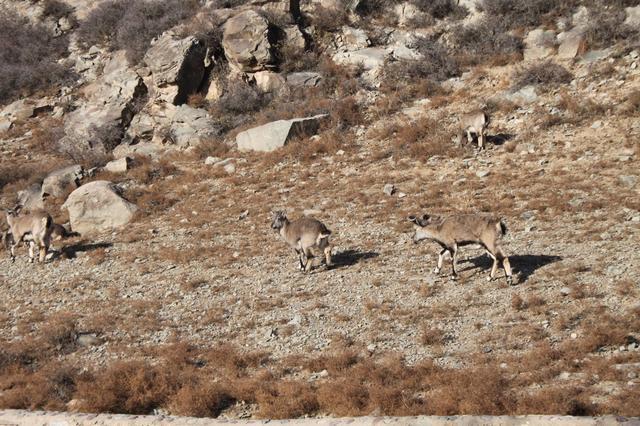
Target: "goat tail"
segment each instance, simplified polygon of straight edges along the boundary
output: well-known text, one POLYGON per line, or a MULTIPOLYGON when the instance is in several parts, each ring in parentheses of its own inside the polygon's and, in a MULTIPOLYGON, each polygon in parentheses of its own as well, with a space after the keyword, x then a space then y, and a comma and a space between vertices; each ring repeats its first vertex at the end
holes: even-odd
POLYGON ((46 217, 42 219, 42 224, 44 228, 48 230, 51 229, 52 229, 54 223, 52 217, 47 215, 46 217))
POLYGON ((497 225, 498 231, 502 236, 506 235, 508 231, 505 221, 502 218, 498 223, 497 225))

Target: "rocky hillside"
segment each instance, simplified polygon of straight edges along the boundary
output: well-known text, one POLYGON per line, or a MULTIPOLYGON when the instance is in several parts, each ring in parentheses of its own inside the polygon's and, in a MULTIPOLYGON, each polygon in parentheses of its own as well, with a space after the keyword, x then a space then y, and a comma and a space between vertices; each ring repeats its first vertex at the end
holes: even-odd
POLYGON ((640 381, 640 256, 636 249, 640 234, 640 68, 640 3, 633 0, 529 0, 195 1, 0 0, 0 203, 49 212, 56 222, 80 234, 56 241, 45 264, 28 264, 27 249, 18 246, 16 262, 0 256, 0 408, 15 408, 249 418, 286 418, 308 416, 450 414, 508 414, 639 415, 640 381), (458 280, 433 274, 439 248, 435 243, 413 244, 408 214, 448 215, 460 212, 489 212, 504 219, 509 229, 503 242, 516 276, 512 287, 502 277, 487 283, 491 260, 476 246, 460 248, 458 280), (299 273, 295 254, 270 227, 271 212, 285 209, 290 217, 315 216, 331 229, 335 266, 299 273), (491 117, 485 150, 459 139, 461 115, 479 107, 491 117))

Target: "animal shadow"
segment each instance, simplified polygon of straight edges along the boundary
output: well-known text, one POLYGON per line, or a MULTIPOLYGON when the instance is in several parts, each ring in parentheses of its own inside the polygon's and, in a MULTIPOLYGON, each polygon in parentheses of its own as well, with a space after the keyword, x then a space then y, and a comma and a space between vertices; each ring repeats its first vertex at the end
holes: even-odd
POLYGON ((70 245, 62 247, 59 251, 55 253, 51 260, 53 260, 58 257, 61 257, 69 259, 76 258, 78 252, 86 252, 104 248, 110 248, 114 244, 105 242, 91 243, 85 243, 81 242, 79 243, 70 245))
MULTIPOLYGON (((514 278, 518 275, 518 283, 523 283, 538 269, 549 264, 562 260, 562 256, 550 255, 511 255, 509 259, 514 274, 514 278)), ((479 267, 485 269, 490 269, 492 265, 492 260, 487 255, 481 255, 474 258, 466 259, 476 267, 479 267)), ((499 269, 497 276, 501 273, 499 269)))
POLYGON ((371 251, 363 251, 348 249, 350 250, 345 250, 332 255, 332 261, 333 265, 328 269, 335 269, 354 265, 360 262, 360 261, 378 257, 379 253, 371 251))
POLYGON ((500 134, 491 135, 487 135, 486 140, 487 138, 487 142, 493 145, 499 146, 512 139, 516 136, 515 135, 507 133, 498 133, 500 134))

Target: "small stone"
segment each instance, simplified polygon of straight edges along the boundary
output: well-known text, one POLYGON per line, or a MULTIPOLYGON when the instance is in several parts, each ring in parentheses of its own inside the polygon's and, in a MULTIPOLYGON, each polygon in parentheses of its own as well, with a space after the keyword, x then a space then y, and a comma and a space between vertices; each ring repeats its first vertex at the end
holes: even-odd
POLYGON ((337 151, 336 154, 336 155, 341 156, 343 156, 345 153, 345 151, 341 149, 337 151))
POLYGON ((508 367, 508 364, 503 362, 503 363, 500 364, 500 368, 505 369, 508 367))
POLYGON ((534 218, 535 218, 535 211, 529 210, 530 211, 526 211, 521 214, 521 218, 524 220, 530 220, 534 218))
POLYGON ((635 60, 630 66, 630 68, 634 70, 638 67, 638 64, 635 60))
POLYGON ((525 226, 525 232, 531 232, 536 230, 537 228, 536 226, 532 224, 529 224, 525 226))
POLYGON ((405 196, 408 195, 403 192, 399 192, 398 194, 398 198, 402 198, 407 197, 405 196))
POLYGON ((571 376, 572 375, 568 372, 563 372, 559 375, 559 379, 562 380, 568 380, 571 376))
POLYGON ((596 120, 591 126, 592 129, 597 129, 601 128, 603 124, 601 120, 596 120))
POLYGON ((491 173, 487 170, 480 170, 482 171, 477 171, 476 174, 477 177, 482 178, 486 177, 491 173))
POLYGON ((571 293, 571 289, 568 287, 563 287, 560 289, 560 293, 564 296, 566 296, 570 294, 571 293))
POLYGON ((376 351, 377 347, 375 344, 369 344, 366 349, 367 349, 368 352, 372 353, 376 351))
POLYGON ((107 163, 104 167, 105 170, 112 173, 123 173, 127 171, 129 167, 131 160, 130 158, 125 156, 117 160, 111 161, 107 163))
POLYGON ((216 157, 208 156, 205 160, 205 165, 213 165, 222 160, 218 157, 216 157))
POLYGON ((239 215, 238 220, 243 220, 248 217, 249 213, 249 210, 245 210, 239 215))
POLYGON ((576 339, 577 337, 577 333, 571 333, 570 337, 573 339, 576 339))
POLYGON ((386 195, 391 196, 395 193, 396 189, 394 185, 392 184, 385 184, 383 188, 383 191, 386 195))
POLYGON ((230 174, 234 173, 236 171, 236 167, 235 164, 231 163, 227 163, 229 164, 224 165, 224 171, 230 174))
POLYGON ((483 353, 490 353, 492 352, 492 348, 488 346, 486 346, 482 348, 483 353))

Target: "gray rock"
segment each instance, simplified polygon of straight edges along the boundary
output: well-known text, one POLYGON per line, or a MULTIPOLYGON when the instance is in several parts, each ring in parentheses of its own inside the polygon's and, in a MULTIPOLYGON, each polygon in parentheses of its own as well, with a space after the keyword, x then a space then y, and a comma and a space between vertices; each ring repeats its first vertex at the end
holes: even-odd
POLYGON ((558 57, 561 59, 572 59, 584 52, 586 45, 583 32, 580 28, 574 28, 574 29, 559 34, 558 37, 559 46, 558 51, 558 57))
POLYGON ((0 117, 7 117, 10 121, 23 120, 33 117, 35 111, 35 107, 34 103, 30 100, 26 99, 21 99, 6 106, 0 113, 0 117))
POLYGON ((476 174, 477 177, 482 178, 487 177, 490 173, 490 171, 486 170, 479 170, 481 171, 477 171, 476 174))
POLYGON ((363 49, 370 46, 370 42, 366 32, 364 30, 346 26, 344 26, 335 38, 335 43, 338 50, 352 51, 354 50, 363 49))
POLYGON ((638 181, 638 176, 630 175, 619 175, 618 178, 619 182, 625 186, 631 188, 635 187, 638 181))
POLYGON ((220 161, 221 160, 219 157, 215 157, 209 156, 205 159, 205 165, 213 165, 220 161))
POLYGON ((104 169, 109 172, 114 173, 123 173, 128 170, 131 159, 125 156, 119 159, 108 162, 105 166, 104 169))
POLYGON ((535 87, 533 86, 526 86, 513 93, 507 93, 504 98, 520 106, 527 105, 536 102, 538 98, 535 87))
POLYGON ((24 190, 18 191, 17 196, 17 200, 20 205, 29 210, 35 210, 44 209, 44 205, 42 195, 42 187, 39 183, 35 183, 31 185, 31 186, 24 190))
POLYGON ((286 85, 286 81, 284 77, 276 72, 268 71, 260 71, 253 74, 252 76, 256 86, 261 92, 266 93, 276 93, 283 89, 286 85))
POLYGON ((98 148, 104 151, 109 151, 119 144, 126 129, 134 115, 138 111, 147 95, 147 89, 141 78, 130 68, 124 52, 120 51, 113 54, 112 58, 105 66, 103 75, 96 81, 84 87, 83 92, 86 97, 86 102, 79 108, 68 114, 65 124, 65 136, 61 142, 61 148, 66 151, 89 150, 98 148))
POLYGON ((591 63, 599 61, 607 58, 611 55, 612 51, 609 47, 609 49, 595 50, 590 51, 586 53, 582 56, 582 63, 591 63))
POLYGON ((76 340, 78 345, 83 347, 96 346, 100 345, 102 343, 101 339, 98 338, 96 334, 92 333, 79 333, 77 336, 76 340))
POLYGON ((173 142, 182 147, 196 146, 202 141, 220 134, 220 129, 205 110, 191 107, 187 105, 179 105, 175 110, 170 129, 173 142))
POLYGON ((283 146, 292 138, 296 136, 309 135, 316 133, 319 127, 321 120, 327 117, 327 114, 304 118, 298 118, 287 120, 279 120, 241 132, 236 137, 236 142, 239 150, 244 151, 251 150, 255 151, 268 152, 272 151, 283 146))
POLYGON ((138 209, 135 205, 122 198, 119 190, 113 183, 106 181, 95 181, 83 185, 71 193, 62 207, 68 209, 71 226, 73 230, 83 235, 89 235, 120 228, 129 223, 138 209))
POLYGON ((524 220, 530 220, 535 218, 536 211, 532 210, 528 210, 530 211, 526 211, 521 214, 521 218, 524 220))
POLYGON ((553 55, 555 49, 554 47, 556 39, 556 33, 550 30, 536 29, 529 32, 524 40, 525 44, 524 57, 525 60, 539 60, 553 55))
POLYGON ((200 86, 204 76, 206 48, 198 39, 192 36, 181 38, 169 31, 162 34, 146 53, 144 60, 151 71, 156 92, 156 98, 178 105, 185 103, 189 95, 195 93, 200 86))
POLYGON ((273 59, 271 51, 272 47, 268 37, 268 21, 256 12, 252 10, 246 10, 229 19, 224 25, 223 30, 223 46, 225 54, 230 63, 241 71, 246 72, 254 72, 264 70, 270 68, 273 62, 273 59))
POLYGON ((636 29, 640 27, 640 5, 637 6, 625 8, 626 18, 624 24, 636 29))
POLYGON ((383 191, 386 195, 391 196, 395 193, 396 189, 394 185, 392 184, 385 184, 383 188, 383 191))
POLYGON ((568 287, 563 287, 560 289, 560 293, 564 296, 568 296, 571 292, 571 289, 568 287))
POLYGON ((384 65, 386 59, 391 55, 387 48, 379 47, 371 47, 353 51, 339 52, 333 56, 333 60, 337 63, 344 65, 362 65, 364 69, 368 71, 380 68, 384 65))
POLYGON ((321 74, 314 72, 299 72, 295 73, 287 74, 286 81, 289 86, 296 87, 315 87, 319 85, 322 80, 321 74))
POLYGON ((57 198, 61 198, 65 197, 79 186, 83 175, 83 168, 79 165, 75 165, 57 170, 49 174, 44 180, 42 186, 42 197, 49 196, 57 198))

